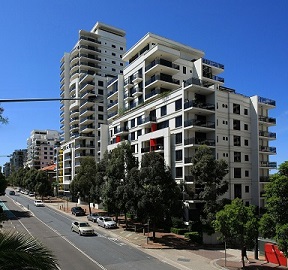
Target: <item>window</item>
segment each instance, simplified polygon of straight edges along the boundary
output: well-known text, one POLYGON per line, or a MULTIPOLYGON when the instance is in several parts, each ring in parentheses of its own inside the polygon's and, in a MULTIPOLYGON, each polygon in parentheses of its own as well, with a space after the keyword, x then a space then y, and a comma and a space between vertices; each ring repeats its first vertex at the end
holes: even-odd
POLYGON ((169 127, 169 121, 167 120, 162 122, 161 122, 157 124, 157 130, 158 130, 169 127))
POLYGON ((182 178, 183 174, 182 173, 182 167, 176 167, 176 178, 182 178))
POLYGON ((234 135, 234 146, 241 146, 241 140, 240 136, 238 136, 234 135))
POLYGON ((138 116, 140 117, 137 117, 137 125, 141 125, 142 123, 142 116, 138 116))
POLYGON ((249 177, 249 171, 247 170, 245 170, 245 177, 249 177))
POLYGON ((104 118, 105 117, 101 114, 98 114, 98 120, 103 120, 104 118))
POLYGON ((142 134, 142 130, 138 130, 137 133, 137 137, 141 136, 142 134))
POLYGON ((245 161, 249 161, 249 155, 245 155, 245 161))
POLYGON ((241 178, 241 168, 234 168, 234 178, 241 178))
POLYGON ((112 53, 112 56, 116 56, 116 53, 112 53))
POLYGON ((116 69, 114 68, 112 68, 112 71, 116 71, 116 69))
POLYGON ((104 82, 102 81, 98 81, 98 86, 102 86, 103 87, 104 86, 104 82))
POLYGON ((240 130, 240 120, 235 120, 234 118, 233 123, 233 129, 236 130, 240 130))
POLYGON ((178 161, 182 161, 182 150, 176 150, 175 153, 175 160, 178 161))
POLYGON ((249 193, 250 191, 250 190, 249 186, 245 186, 245 193, 249 193))
POLYGON ((113 44, 112 43, 112 48, 116 48, 117 47, 113 44))
POLYGON ((132 141, 135 140, 135 132, 132 132, 131 135, 131 139, 132 141))
POLYGON ((244 109, 244 115, 248 115, 248 109, 244 109))
POLYGON ((167 106, 165 105, 161 107, 161 116, 163 116, 167 114, 167 106))
POLYGON ((116 61, 112 61, 112 64, 116 64, 116 61))
POLYGON ((182 142, 182 133, 177 133, 175 136, 175 143, 177 144, 181 144, 182 142))
POLYGON ((103 95, 104 93, 103 89, 98 89, 98 93, 99 95, 103 95))
POLYGON ((248 131, 248 124, 244 124, 244 130, 248 131))
POLYGON ((175 127, 181 127, 182 125, 182 115, 175 118, 175 127))
POLYGON ((181 109, 182 109, 182 99, 179 99, 175 101, 175 111, 177 111, 181 109))
POLYGON ((131 119, 131 128, 134 127, 135 127, 135 118, 133 119, 131 119))
POLYGON ((240 114, 240 104, 237 104, 233 103, 233 113, 236 114, 240 114))
POLYGON ((123 50, 123 47, 120 47, 120 50, 123 50))
POLYGON ((234 162, 241 162, 241 152, 234 152, 234 162))
POLYGON ((103 106, 98 106, 98 111, 104 112, 102 111, 104 110, 103 106))
POLYGON ((249 146, 249 142, 248 139, 245 139, 244 141, 244 145, 247 146, 249 146))
POLYGON ((183 74, 186 74, 186 67, 183 66, 183 74))
POLYGON ((242 192, 241 188, 242 190, 241 184, 234 184, 234 198, 240 198, 241 200, 242 196, 242 192))

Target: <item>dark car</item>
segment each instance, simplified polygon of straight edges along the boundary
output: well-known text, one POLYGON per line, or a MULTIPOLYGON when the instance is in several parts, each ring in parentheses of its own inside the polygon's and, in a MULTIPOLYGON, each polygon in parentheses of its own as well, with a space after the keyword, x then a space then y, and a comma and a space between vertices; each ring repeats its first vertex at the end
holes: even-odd
POLYGON ((81 207, 72 207, 71 209, 71 213, 76 216, 82 216, 86 215, 86 214, 83 208, 81 207))
POLYGON ((9 191, 9 195, 15 195, 15 191, 11 190, 13 191, 9 191))

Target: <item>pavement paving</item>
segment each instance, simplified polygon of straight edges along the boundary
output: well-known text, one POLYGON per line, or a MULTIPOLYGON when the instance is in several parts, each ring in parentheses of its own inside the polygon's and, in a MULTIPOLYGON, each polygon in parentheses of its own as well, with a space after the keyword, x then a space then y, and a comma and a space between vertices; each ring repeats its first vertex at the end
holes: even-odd
MULTIPOLYGON (((206 270, 210 269, 235 270, 242 269, 241 254, 240 250, 228 249, 224 250, 224 247, 200 247, 191 245, 190 243, 181 236, 180 237, 174 234, 157 232, 156 235, 156 243, 151 240, 152 233, 136 232, 132 230, 125 230, 120 226, 116 229, 107 230, 97 227, 98 228, 111 237, 140 249, 150 255, 179 269, 186 270, 206 270)), ((254 252, 247 251, 250 263, 246 262, 246 266, 245 269, 256 270, 284 269, 288 269, 287 267, 281 267, 277 265, 265 262, 265 258, 260 256, 258 260, 254 259, 254 252)), ((54 199, 44 200, 45 206, 47 206, 72 216, 70 208, 77 205, 74 203, 54 199)), ((76 204, 80 206, 85 209, 87 214, 89 213, 88 205, 83 204, 76 204)), ((87 220, 86 216, 78 217, 78 216, 74 219, 87 220)), ((98 212, 99 210, 91 208, 92 212, 98 212)), ((94 227, 99 225, 91 223, 94 227)))

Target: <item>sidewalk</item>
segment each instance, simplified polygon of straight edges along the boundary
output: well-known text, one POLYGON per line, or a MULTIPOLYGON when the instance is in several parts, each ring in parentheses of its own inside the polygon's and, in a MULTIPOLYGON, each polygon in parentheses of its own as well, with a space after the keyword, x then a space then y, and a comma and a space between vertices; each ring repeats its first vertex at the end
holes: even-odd
MULTIPOLYGON (((145 252, 180 269, 187 270, 196 270, 219 269, 235 270, 242 269, 242 264, 240 254, 240 250, 226 249, 226 260, 224 248, 198 247, 191 244, 188 240, 181 236, 171 233, 156 232, 156 242, 151 241, 152 232, 148 233, 138 232, 131 230, 125 230, 121 225, 117 229, 109 230, 105 230, 105 233, 124 242, 128 242, 138 248, 140 248, 145 252)), ((67 214, 71 215, 71 207, 80 206, 89 214, 89 209, 88 205, 74 203, 51 198, 51 200, 44 200, 44 204, 67 214)), ((254 270, 269 270, 277 268, 278 269, 288 269, 287 267, 281 267, 274 264, 266 263, 265 258, 261 257, 257 260, 254 259, 254 252, 248 252, 250 263, 246 263, 245 269, 254 270)), ((103 211, 91 208, 91 212, 103 212, 103 211)), ((77 219, 87 220, 86 216, 82 217, 77 217, 77 219)))

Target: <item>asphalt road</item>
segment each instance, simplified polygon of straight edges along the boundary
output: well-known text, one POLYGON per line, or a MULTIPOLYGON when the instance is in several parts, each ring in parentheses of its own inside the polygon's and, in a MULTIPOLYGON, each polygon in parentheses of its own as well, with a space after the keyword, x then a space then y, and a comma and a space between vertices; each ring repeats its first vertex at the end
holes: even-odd
POLYGON ((127 244, 116 238, 112 238, 102 228, 94 227, 98 235, 92 236, 80 236, 71 230, 71 224, 75 217, 71 215, 71 217, 53 209, 48 207, 36 207, 33 203, 33 198, 29 198, 22 195, 12 196, 8 195, 0 197, 0 202, 4 203, 4 207, 8 208, 11 212, 8 212, 11 220, 4 225, 12 227, 19 231, 27 231, 40 240, 45 245, 54 252, 57 258, 60 270, 79 270, 83 269, 122 270, 126 269, 141 270, 173 270, 177 269, 168 264, 162 262, 138 249, 127 244), (14 215, 18 217, 18 219, 14 219, 14 215), (28 207, 30 211, 27 211, 28 207))

